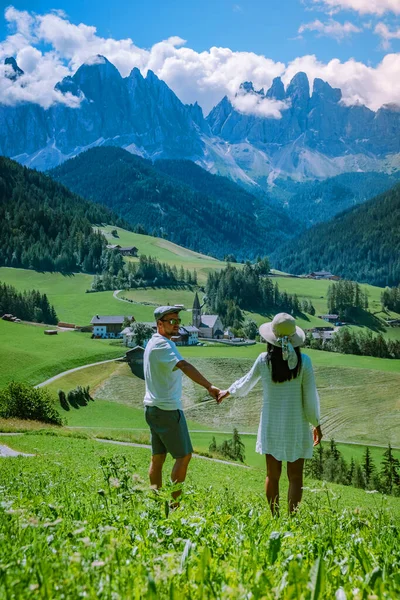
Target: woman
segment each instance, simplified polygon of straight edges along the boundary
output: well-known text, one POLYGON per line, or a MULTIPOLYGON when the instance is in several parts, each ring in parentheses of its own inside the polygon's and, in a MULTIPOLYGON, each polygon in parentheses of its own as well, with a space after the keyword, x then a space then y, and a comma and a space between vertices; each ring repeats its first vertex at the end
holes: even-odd
POLYGON ((304 459, 312 457, 313 447, 321 442, 322 434, 320 424, 320 414, 319 399, 310 358, 306 355, 302 355, 299 348, 305 341, 304 331, 296 326, 294 317, 285 313, 280 313, 275 316, 272 322, 261 325, 259 329, 260 334, 267 342, 267 351, 258 357, 249 373, 231 385, 229 389, 219 392, 218 403, 230 395, 245 396, 261 378, 263 389, 263 402, 256 447, 256 452, 266 455, 267 476, 266 481, 266 495, 273 515, 279 513, 279 481, 281 474, 283 460, 287 461, 287 471, 289 482, 288 500, 290 513, 295 510, 302 496, 304 459), (314 425, 313 436, 310 428, 310 424, 314 425))

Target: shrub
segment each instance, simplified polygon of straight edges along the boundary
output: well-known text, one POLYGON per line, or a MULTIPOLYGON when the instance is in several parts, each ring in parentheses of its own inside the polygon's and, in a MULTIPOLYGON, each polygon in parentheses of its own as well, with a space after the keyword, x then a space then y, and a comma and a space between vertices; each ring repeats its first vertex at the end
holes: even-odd
POLYGON ((17 418, 29 420, 34 420, 58 425, 62 425, 63 421, 56 408, 50 393, 46 389, 35 388, 24 383, 10 382, 7 387, 0 391, 0 417, 7 418, 17 418))

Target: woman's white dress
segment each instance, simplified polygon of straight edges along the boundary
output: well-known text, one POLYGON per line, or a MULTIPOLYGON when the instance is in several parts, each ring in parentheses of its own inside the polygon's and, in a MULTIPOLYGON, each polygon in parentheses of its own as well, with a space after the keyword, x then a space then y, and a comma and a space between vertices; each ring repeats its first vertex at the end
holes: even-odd
POLYGON ((256 451, 261 454, 271 454, 278 460, 292 462, 300 458, 311 458, 313 449, 313 438, 310 424, 316 426, 320 424, 320 407, 311 360, 307 355, 302 354, 302 365, 298 376, 294 379, 280 383, 272 382, 272 366, 267 364, 266 353, 262 353, 257 359, 249 372, 230 386, 229 391, 232 396, 246 396, 261 378, 263 393, 263 402, 256 446, 256 451))

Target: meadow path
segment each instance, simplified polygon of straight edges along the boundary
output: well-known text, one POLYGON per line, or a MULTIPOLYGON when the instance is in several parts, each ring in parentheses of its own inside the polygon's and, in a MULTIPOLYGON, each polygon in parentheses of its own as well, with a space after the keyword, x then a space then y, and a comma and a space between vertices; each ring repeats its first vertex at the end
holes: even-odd
MULTIPOLYGON (((100 443, 105 443, 133 447, 148 449, 152 449, 150 445, 131 442, 127 442, 97 438, 92 439, 100 443)), ((0 458, 8 457, 12 457, 23 456, 29 457, 36 456, 33 454, 23 453, 14 450, 5 445, 0 444, 0 458)), ((196 458, 210 461, 248 469, 250 468, 249 466, 224 460, 207 457, 195 453, 192 455, 196 458)), ((12 435, 16 436, 23 435, 23 433, 13 433, 15 434, 1 433, 0 431, 0 436, 5 435, 12 435)))
POLYGON ((65 375, 84 369, 98 365, 118 361, 118 357, 113 359, 110 359, 80 366, 60 373, 34 386, 36 388, 40 388, 45 386, 61 378, 65 375))

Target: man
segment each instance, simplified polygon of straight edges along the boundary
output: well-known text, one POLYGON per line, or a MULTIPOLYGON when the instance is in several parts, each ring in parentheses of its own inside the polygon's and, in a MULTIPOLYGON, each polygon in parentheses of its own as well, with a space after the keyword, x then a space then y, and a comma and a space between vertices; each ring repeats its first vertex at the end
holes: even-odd
MULTIPOLYGON (((181 402, 182 386, 182 373, 207 390, 211 396, 217 399, 220 390, 214 386, 192 365, 182 358, 171 338, 179 334, 180 322, 179 313, 183 308, 176 306, 160 306, 153 312, 157 325, 157 331, 148 342, 144 355, 144 371, 146 387, 144 402, 147 422, 151 432, 152 457, 149 471, 150 483, 156 490, 162 487, 162 470, 168 451, 175 460, 171 475, 171 482, 176 483, 184 483, 187 471, 193 450, 181 402)), ((172 495, 175 499, 181 494, 180 490, 175 490, 172 495)))

